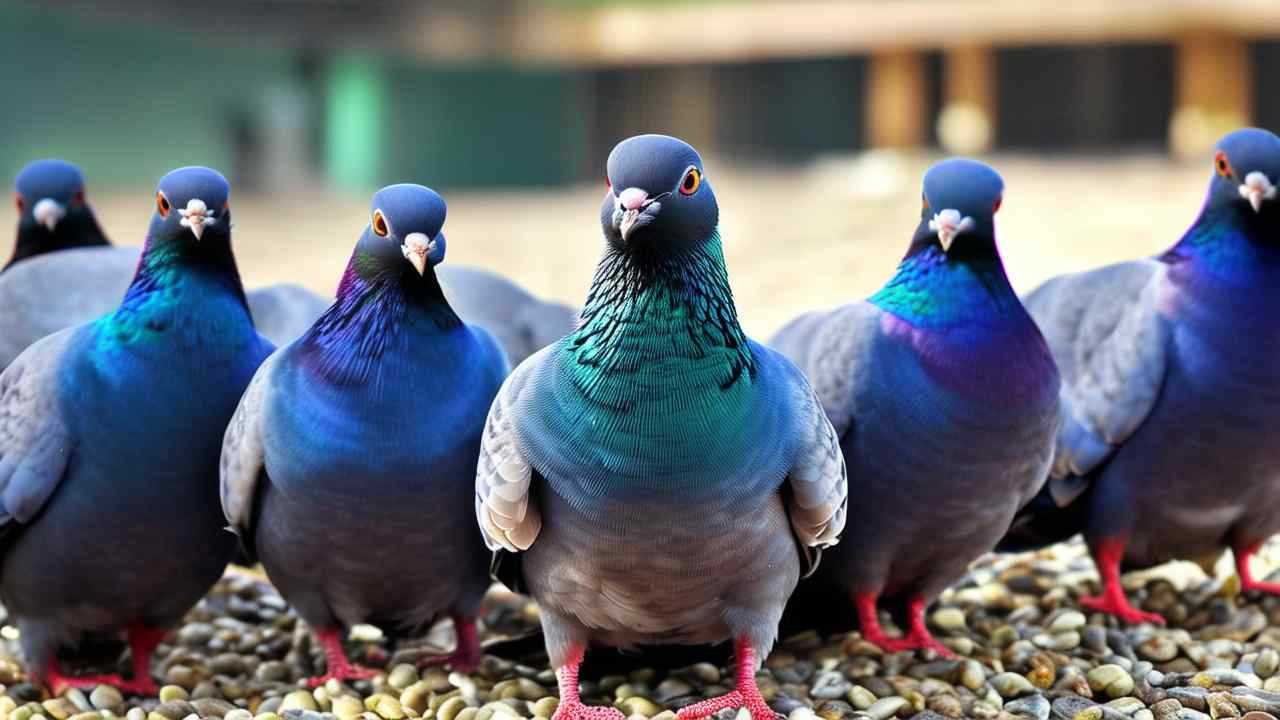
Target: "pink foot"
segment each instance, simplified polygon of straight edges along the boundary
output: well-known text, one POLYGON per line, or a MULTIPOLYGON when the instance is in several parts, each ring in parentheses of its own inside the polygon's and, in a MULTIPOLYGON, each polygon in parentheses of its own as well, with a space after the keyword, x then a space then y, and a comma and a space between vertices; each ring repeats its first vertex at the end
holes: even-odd
POLYGON ((737 689, 727 694, 699 702, 685 707, 677 712, 677 720, 699 720, 715 714, 724 709, 742 707, 748 709, 754 720, 775 720, 777 715, 767 704, 758 691, 753 692, 749 698, 737 689))
POLYGON ((736 689, 732 692, 687 706, 677 712, 677 720, 699 720, 710 716, 726 708, 743 707, 751 713, 753 720, 776 720, 777 715, 768 705, 761 694, 755 681, 756 659, 755 649, 746 638, 738 638, 735 642, 736 689))
POLYGON ((1242 592, 1254 591, 1274 595, 1280 595, 1280 583, 1258 581, 1254 579, 1249 564, 1249 560, 1258 550, 1261 544, 1257 543, 1246 547, 1238 547, 1233 549, 1238 574, 1240 578, 1242 592))
POLYGON ((1125 542, 1123 538, 1102 540, 1089 546, 1102 581, 1103 586, 1101 595, 1080 597, 1079 604, 1086 609, 1115 616, 1127 624, 1150 623, 1163 626, 1165 622, 1164 618, 1157 614, 1143 611, 1133 606, 1126 597, 1120 579, 1120 564, 1124 555, 1125 542))
POLYGON ((562 700, 553 715, 552 720, 625 720, 624 713, 614 708, 606 706, 586 706, 579 700, 571 700, 567 702, 562 700))
POLYGON ((475 619, 453 615, 456 635, 456 648, 452 654, 441 656, 424 658, 418 662, 418 667, 423 668, 432 666, 447 665, 458 671, 465 673, 474 672, 478 667, 482 658, 482 653, 478 639, 475 619))
POLYGON ((588 706, 582 703, 580 696, 579 682, 579 671, 586 648, 574 646, 570 648, 570 657, 564 664, 556 669, 560 700, 558 707, 551 720, 625 720, 623 713, 615 708, 604 706, 588 706))
POLYGON ((322 646, 326 659, 326 672, 322 675, 309 678, 306 683, 313 688, 323 685, 331 679, 341 682, 352 680, 363 680, 370 679, 384 672, 377 669, 360 666, 350 662, 342 645, 342 637, 338 628, 326 628, 315 631, 316 638, 322 646))

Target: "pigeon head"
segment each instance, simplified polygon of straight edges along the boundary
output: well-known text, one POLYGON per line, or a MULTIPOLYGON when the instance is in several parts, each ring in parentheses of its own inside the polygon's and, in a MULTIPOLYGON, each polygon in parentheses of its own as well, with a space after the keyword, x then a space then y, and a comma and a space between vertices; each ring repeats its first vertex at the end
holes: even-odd
POLYGON ((1276 185, 1280 182, 1280 138, 1267 130, 1247 128, 1232 132, 1218 142, 1213 157, 1213 175, 1206 204, 1207 208, 1233 210, 1244 217, 1280 217, 1279 202, 1276 185))
POLYGON ((42 231, 52 236, 64 219, 73 213, 88 212, 86 203, 83 177, 76 165, 60 160, 50 159, 34 161, 23 168, 17 176, 15 184, 15 202, 21 225, 42 231))
POLYGON ((676 250, 695 246, 711 237, 718 223, 718 207, 714 193, 705 173, 701 157, 693 147, 677 138, 660 135, 641 135, 622 141, 611 152, 607 162, 607 191, 601 210, 601 220, 605 236, 611 247, 621 252, 676 250))
POLYGON ((428 270, 443 261, 446 249, 446 241, 442 230, 447 210, 445 202, 441 196, 431 189, 421 185, 404 183, 389 186, 380 190, 373 196, 370 209, 370 221, 359 242, 359 254, 370 264, 369 269, 380 275, 389 273, 415 279, 425 276, 428 270))
POLYGON ((992 167, 978 161, 962 158, 951 158, 935 164, 926 171, 923 182, 921 221, 913 238, 912 247, 917 251, 936 244, 950 257, 994 248, 994 216, 1000 207, 1004 189, 1003 179, 992 167))
POLYGON ((160 179, 155 198, 155 210, 150 227, 149 247, 164 247, 176 250, 190 250, 212 245, 229 246, 231 223, 228 182, 219 172, 205 167, 193 166, 175 169, 160 179))

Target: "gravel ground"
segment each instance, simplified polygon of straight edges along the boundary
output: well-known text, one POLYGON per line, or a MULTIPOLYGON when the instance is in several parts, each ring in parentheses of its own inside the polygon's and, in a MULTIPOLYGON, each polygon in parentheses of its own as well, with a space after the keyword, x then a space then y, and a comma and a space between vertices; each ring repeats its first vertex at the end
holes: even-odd
MULTIPOLYGON (((760 687, 775 710, 793 720, 873 718, 1057 718, 1062 720, 1243 718, 1257 720, 1280 716, 1280 598, 1242 597, 1233 575, 1208 576, 1190 564, 1173 564, 1125 578, 1138 605, 1170 617, 1170 628, 1120 628, 1103 616, 1080 612, 1076 597, 1096 590, 1096 576, 1079 542, 1036 554, 985 558, 936 605, 929 618, 934 631, 958 654, 957 660, 907 652, 887 656, 853 632, 824 639, 807 632, 782 640, 759 674, 760 687)), ((123 716, 131 720, 187 720, 214 717, 230 720, 402 720, 421 717, 443 720, 550 717, 557 703, 554 677, 549 668, 525 666, 489 656, 474 675, 414 669, 415 659, 447 650, 452 631, 445 622, 424 639, 391 648, 373 628, 356 628, 349 646, 355 659, 388 669, 373 681, 303 690, 300 680, 323 669, 319 649, 277 593, 256 575, 235 570, 227 575, 159 651, 153 669, 165 684, 158 698, 125 698, 109 687, 47 700, 22 678, 12 627, 3 628, 5 651, 0 656, 0 720, 86 720, 123 716)), ((703 663, 665 673, 645 668, 583 684, 587 701, 616 706, 630 718, 673 720, 676 708, 725 691, 731 669, 703 663)), ((537 609, 525 599, 496 588, 485 603, 483 640, 516 635, 536 625, 537 609)), ((1273 568, 1274 544, 1260 561, 1273 568)))
MULTIPOLYGON (((824 638, 804 634, 781 641, 761 672, 760 684, 775 710, 795 720, 908 717, 935 720, 941 717, 1169 720, 1173 718, 1280 718, 1280 599, 1239 596, 1237 582, 1210 579, 1194 566, 1179 564, 1127 578, 1140 605, 1170 617, 1169 629, 1119 628, 1101 616, 1081 613, 1074 599, 1096 589, 1096 575, 1078 543, 1040 554, 985 559, 934 608, 930 623, 961 660, 882 653, 853 634, 824 638)), ((355 658, 390 670, 376 681, 303 690, 298 680, 323 669, 310 635, 273 590, 256 577, 237 572, 223 580, 160 651, 153 669, 166 685, 159 698, 125 699, 108 687, 48 700, 22 680, 13 627, 0 630, 0 720, 91 720, 118 715, 133 720, 187 720, 193 716, 246 720, 383 719, 493 720, 494 715, 549 718, 555 707, 555 682, 549 668, 520 666, 491 657, 470 677, 406 665, 424 652, 442 652, 451 642, 451 629, 442 625, 425 641, 390 651, 375 633, 356 632, 355 658)), ((873 291, 890 275, 918 215, 919 175, 933 156, 883 155, 834 160, 794 170, 736 168, 711 153, 707 159, 722 208, 731 278, 747 330, 761 339, 802 310, 849 301, 873 291)), ((999 222, 1002 248, 1014 285, 1025 291, 1052 274, 1156 252, 1173 242, 1194 217, 1209 176, 1209 160, 1186 166, 1155 157, 1059 158, 1004 156, 991 159, 1009 184, 999 222)), ((586 186, 510 192, 448 192, 450 261, 485 266, 508 273, 536 292, 579 304, 600 250, 596 213, 603 188, 586 186)), ((236 198, 236 243, 242 271, 249 285, 291 280, 330 293, 367 215, 367 195, 316 193, 236 198)), ((668 673, 642 669, 584 684, 586 700, 615 704, 629 716, 674 720, 673 709, 725 690, 726 668, 703 664, 668 673)), ((90 195, 109 234, 122 244, 139 242, 150 208, 150 189, 95 188, 90 177, 90 195)), ((536 609, 520 597, 494 591, 484 618, 486 640, 518 633, 536 623, 536 609)), ((0 227, 12 227, 12 209, 0 205, 0 227)))

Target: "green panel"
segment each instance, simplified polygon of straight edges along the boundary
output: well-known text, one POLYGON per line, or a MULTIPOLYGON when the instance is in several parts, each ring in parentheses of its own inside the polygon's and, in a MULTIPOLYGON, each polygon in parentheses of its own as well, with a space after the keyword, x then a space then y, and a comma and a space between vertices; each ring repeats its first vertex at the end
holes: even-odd
POLYGON ((388 101, 386 74, 382 62, 376 58, 361 56, 342 56, 332 60, 329 67, 326 101, 326 166, 331 178, 341 186, 357 189, 367 189, 378 184, 382 175, 386 106, 388 101))
POLYGON ((166 171, 185 164, 209 165, 235 176, 233 143, 244 127, 257 121, 261 111, 261 87, 286 77, 292 64, 283 52, 233 46, 228 36, 203 37, 186 27, 171 27, 84 18, 66 10, 0 5, 0 86, 5 88, 6 103, 0 109, 0 176, 10 179, 27 160, 53 155, 81 164, 91 185, 114 184, 150 186, 166 171))
POLYGON ((387 173, 382 182, 415 181, 436 187, 489 185, 508 186, 553 185, 576 179, 583 151, 585 124, 579 103, 577 75, 563 71, 504 67, 464 68, 434 68, 400 62, 389 69, 391 106, 388 114, 385 152, 387 173))

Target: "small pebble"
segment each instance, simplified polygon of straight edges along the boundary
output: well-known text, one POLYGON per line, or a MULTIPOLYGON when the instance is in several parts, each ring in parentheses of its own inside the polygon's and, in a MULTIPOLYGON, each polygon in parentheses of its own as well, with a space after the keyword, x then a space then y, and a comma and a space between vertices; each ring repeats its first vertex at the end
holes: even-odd
POLYGON ((1095 692, 1102 692, 1113 698, 1129 695, 1134 689, 1134 680, 1125 669, 1115 664, 1103 664, 1086 673, 1086 678, 1091 689, 1095 692))
POLYGON ((1006 672, 992 677, 989 683, 1001 697, 1008 699, 1030 694, 1035 692, 1035 688, 1027 678, 1016 673, 1006 672))
POLYGON ((895 696, 879 699, 865 710, 866 714, 875 720, 886 720, 911 705, 905 698, 895 696))

